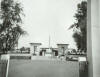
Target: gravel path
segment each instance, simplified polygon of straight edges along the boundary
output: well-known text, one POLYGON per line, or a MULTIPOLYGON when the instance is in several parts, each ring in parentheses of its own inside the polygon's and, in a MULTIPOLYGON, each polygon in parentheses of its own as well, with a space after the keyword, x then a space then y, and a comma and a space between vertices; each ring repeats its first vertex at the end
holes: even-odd
POLYGON ((79 69, 78 62, 73 62, 59 61, 54 60, 56 61, 52 60, 54 61, 51 60, 43 61, 36 60, 38 61, 24 60, 11 60, 10 63, 9 72, 9 76, 7 77, 79 77, 79 69))

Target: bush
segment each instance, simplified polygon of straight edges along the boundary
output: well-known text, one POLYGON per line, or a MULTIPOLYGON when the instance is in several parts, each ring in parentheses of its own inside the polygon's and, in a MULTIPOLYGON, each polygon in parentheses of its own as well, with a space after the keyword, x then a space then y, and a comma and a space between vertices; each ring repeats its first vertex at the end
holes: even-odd
POLYGON ((31 56, 10 56, 10 59, 31 59, 31 56))

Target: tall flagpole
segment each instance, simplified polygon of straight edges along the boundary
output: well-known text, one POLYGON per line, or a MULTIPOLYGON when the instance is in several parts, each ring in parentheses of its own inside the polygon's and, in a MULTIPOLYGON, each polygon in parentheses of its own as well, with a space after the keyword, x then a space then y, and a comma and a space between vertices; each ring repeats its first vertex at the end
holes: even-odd
POLYGON ((50 41, 51 43, 50 34, 49 36, 49 50, 50 48, 50 41))

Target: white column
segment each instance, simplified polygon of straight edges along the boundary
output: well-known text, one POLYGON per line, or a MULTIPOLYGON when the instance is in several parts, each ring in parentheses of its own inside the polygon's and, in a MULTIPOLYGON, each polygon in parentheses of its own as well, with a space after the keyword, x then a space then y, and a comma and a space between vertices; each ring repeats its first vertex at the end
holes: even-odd
POLYGON ((99 17, 100 19, 100 15, 99 12, 100 14, 100 9, 99 4, 100 6, 100 1, 98 0, 88 0, 88 17, 87 22, 88 20, 87 25, 87 54, 89 65, 89 77, 100 77, 100 22, 99 17))
POLYGON ((34 52, 34 45, 30 45, 30 54, 32 55, 34 52))

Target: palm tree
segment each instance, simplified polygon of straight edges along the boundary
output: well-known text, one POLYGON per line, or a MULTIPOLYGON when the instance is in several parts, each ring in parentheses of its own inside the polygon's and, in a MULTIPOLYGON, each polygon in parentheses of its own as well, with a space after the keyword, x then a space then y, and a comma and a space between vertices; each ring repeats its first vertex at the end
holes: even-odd
POLYGON ((0 22, 1 20, 0 27, 0 53, 2 50, 2 53, 6 53, 15 47, 15 46, 18 42, 18 40, 20 36, 26 33, 21 27, 22 21, 21 16, 24 15, 23 12, 23 10, 20 3, 16 2, 13 0, 2 0, 1 3, 1 8, 0 13, 1 11, 0 18, 0 22))
POLYGON ((71 25, 69 29, 73 29, 73 33, 74 31, 73 37, 76 43, 78 50, 82 50, 81 51, 87 52, 87 46, 86 42, 87 38, 87 28, 86 30, 87 26, 87 1, 83 1, 77 5, 77 11, 74 17, 75 17, 76 21, 73 25, 71 25))

